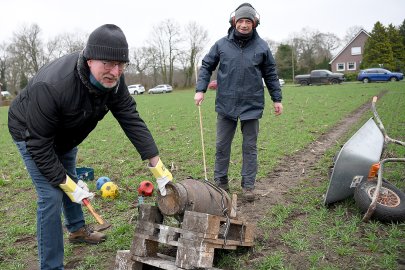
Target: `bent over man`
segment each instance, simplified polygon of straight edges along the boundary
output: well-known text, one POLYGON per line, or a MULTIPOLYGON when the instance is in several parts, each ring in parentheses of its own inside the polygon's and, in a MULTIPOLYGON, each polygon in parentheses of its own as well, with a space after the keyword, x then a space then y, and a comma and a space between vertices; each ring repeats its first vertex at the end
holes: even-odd
POLYGON ((91 230, 85 223, 81 206, 83 198, 92 198, 94 194, 90 193, 85 183, 77 180, 76 169, 77 147, 89 134, 110 110, 127 136, 141 156, 142 160, 149 160, 149 167, 158 179, 159 186, 163 192, 165 187, 160 184, 165 183, 173 177, 159 159, 159 151, 149 130, 137 111, 136 103, 129 93, 125 83, 123 73, 129 61, 126 37, 120 28, 111 24, 105 24, 94 30, 90 35, 83 51, 70 54, 57 59, 41 68, 11 104, 8 117, 9 130, 17 146, 37 192, 37 229, 38 249, 40 269, 63 269, 64 248, 61 215, 63 210, 66 228, 69 232, 69 241, 96 244, 105 240, 106 236, 102 233, 91 230))

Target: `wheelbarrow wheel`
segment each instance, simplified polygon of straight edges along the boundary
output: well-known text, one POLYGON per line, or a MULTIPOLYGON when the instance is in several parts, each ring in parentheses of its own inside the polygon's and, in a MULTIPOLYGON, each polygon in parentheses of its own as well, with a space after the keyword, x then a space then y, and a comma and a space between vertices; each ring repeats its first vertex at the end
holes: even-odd
MULTIPOLYGON (((377 200, 376 208, 371 218, 377 219, 384 222, 400 222, 405 220, 405 194, 400 190, 386 180, 383 180, 382 185, 380 189, 380 194, 377 200)), ((354 198, 357 205, 360 209, 363 214, 367 211, 371 203, 373 195, 377 185, 377 181, 371 181, 363 180, 356 188, 354 194, 354 198)))

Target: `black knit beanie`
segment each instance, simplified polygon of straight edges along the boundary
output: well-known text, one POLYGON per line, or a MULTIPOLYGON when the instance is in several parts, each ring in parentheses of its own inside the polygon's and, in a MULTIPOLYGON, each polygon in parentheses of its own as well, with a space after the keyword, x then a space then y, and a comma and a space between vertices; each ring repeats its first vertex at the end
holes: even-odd
POLYGON ((129 62, 129 56, 128 44, 125 36, 121 29, 117 26, 112 24, 106 24, 99 27, 92 32, 89 37, 86 46, 84 50, 84 56, 86 59, 105 60, 115 61, 122 62, 129 62))

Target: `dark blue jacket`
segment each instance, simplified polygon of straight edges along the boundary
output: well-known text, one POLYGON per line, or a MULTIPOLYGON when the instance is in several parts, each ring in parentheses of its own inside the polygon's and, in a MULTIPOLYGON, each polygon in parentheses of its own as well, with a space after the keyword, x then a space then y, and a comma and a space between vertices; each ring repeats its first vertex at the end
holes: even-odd
POLYGON ((232 29, 227 36, 217 41, 211 48, 208 54, 203 58, 196 88, 196 92, 205 92, 209 83, 212 73, 219 63, 217 77, 216 112, 224 116, 235 120, 240 118, 240 120, 261 119, 265 103, 264 94, 263 77, 273 102, 281 102, 282 98, 281 90, 276 70, 276 65, 268 44, 259 37, 255 29, 251 39, 242 47, 239 46, 237 41, 234 36, 234 29, 232 29))

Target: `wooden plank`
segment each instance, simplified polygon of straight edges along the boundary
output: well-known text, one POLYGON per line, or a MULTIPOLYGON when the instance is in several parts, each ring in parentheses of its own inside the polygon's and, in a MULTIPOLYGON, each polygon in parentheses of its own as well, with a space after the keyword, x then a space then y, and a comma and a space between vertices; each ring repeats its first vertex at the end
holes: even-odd
POLYGON ((249 242, 253 243, 254 242, 255 232, 256 229, 254 224, 250 224, 250 223, 245 225, 244 237, 243 237, 245 242, 249 242))
POLYGON ((118 250, 116 256, 114 270, 132 270, 135 263, 135 262, 131 260, 131 258, 132 256, 130 251, 128 250, 118 250))
POLYGON ((138 220, 147 221, 155 223, 162 223, 163 221, 163 216, 159 210, 157 206, 153 206, 148 204, 141 204, 138 209, 139 209, 138 212, 139 210, 138 220))
POLYGON ((213 234, 218 234, 220 223, 220 218, 219 216, 211 215, 204 213, 193 212, 189 211, 185 211, 185 212, 182 225, 182 229, 189 231, 200 233, 213 234))
MULTIPOLYGON (((177 242, 179 238, 190 239, 190 240, 203 239, 208 241, 206 242, 214 243, 217 245, 224 242, 224 237, 223 233, 225 233, 224 228, 221 228, 221 232, 216 234, 200 233, 193 232, 185 230, 180 228, 176 228, 164 225, 147 222, 143 222, 143 226, 147 227, 152 228, 147 231, 139 230, 136 232, 136 236, 140 238, 147 239, 159 242, 164 244, 168 244, 177 245, 172 242, 177 242)), ((231 243, 233 240, 232 245, 239 245, 236 243, 240 242, 239 246, 240 245, 245 246, 252 246, 253 241, 254 237, 254 226, 247 224, 244 226, 236 225, 231 223, 229 226, 229 229, 227 237, 227 243, 231 243)), ((221 226, 225 226, 225 223, 221 223, 221 226)))
POLYGON ((237 214, 237 195, 238 194, 234 193, 232 195, 231 203, 232 207, 230 213, 230 218, 236 218, 237 214))
POLYGON ((215 245, 217 244, 207 242, 205 239, 201 239, 201 238, 192 240, 188 239, 180 238, 178 242, 179 242, 178 248, 179 247, 186 248, 190 248, 196 251, 201 252, 214 252, 214 248, 219 248, 222 246, 220 245, 215 245))
POLYGON ((152 240, 147 239, 140 237, 136 234, 133 239, 131 247, 131 252, 133 255, 140 256, 156 256, 158 249, 158 244, 159 242, 152 240))
MULTIPOLYGON (((162 254, 158 253, 156 257, 138 257, 134 256, 133 259, 138 262, 163 269, 168 270, 183 270, 186 268, 180 268, 175 265, 176 258, 162 254)), ((221 270, 220 268, 208 267, 204 269, 208 270, 221 270)), ((189 268, 192 269, 194 268, 189 268)))
POLYGON ((193 242, 191 245, 184 245, 184 242, 182 247, 178 247, 177 252, 175 265, 181 268, 187 269, 204 268, 208 268, 212 267, 213 263, 214 255, 214 250, 212 247, 209 252, 200 251, 203 247, 196 249, 193 242))

